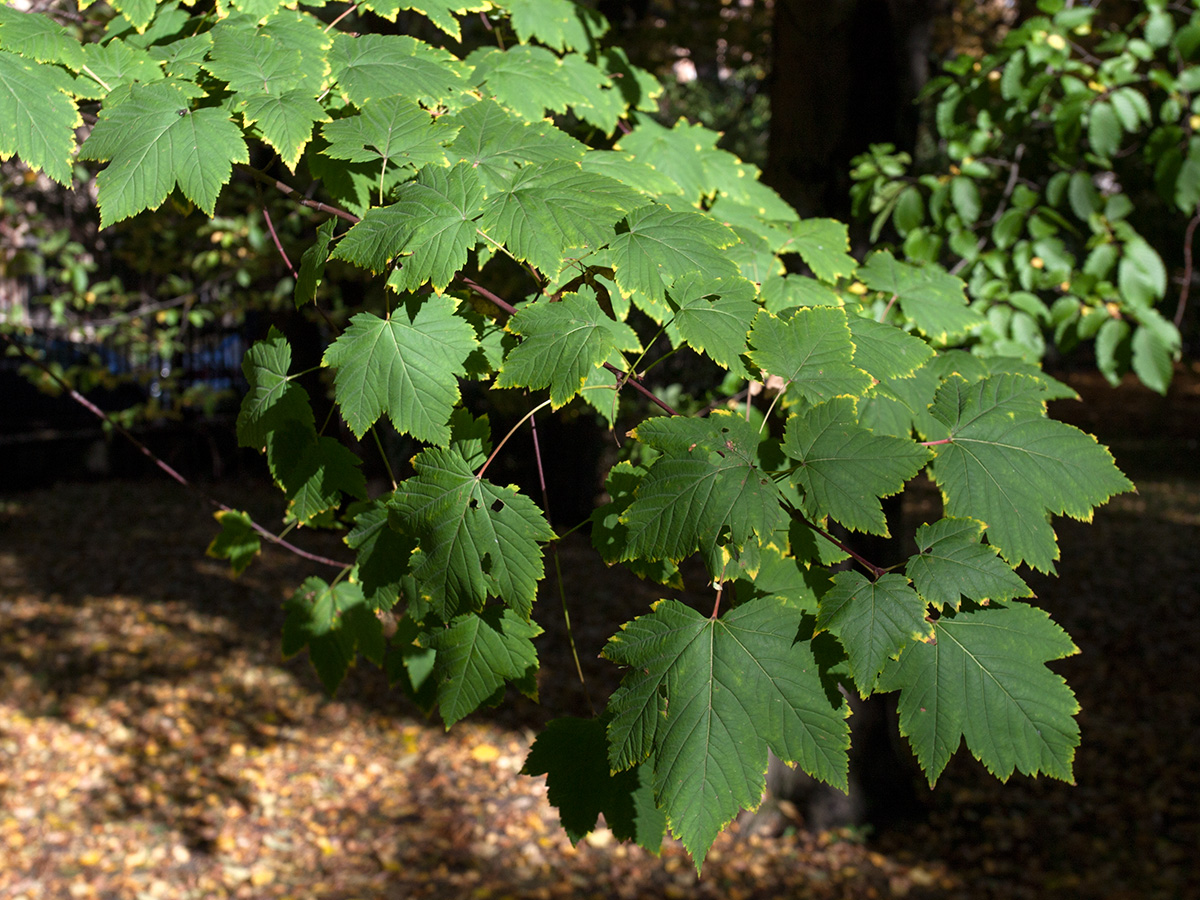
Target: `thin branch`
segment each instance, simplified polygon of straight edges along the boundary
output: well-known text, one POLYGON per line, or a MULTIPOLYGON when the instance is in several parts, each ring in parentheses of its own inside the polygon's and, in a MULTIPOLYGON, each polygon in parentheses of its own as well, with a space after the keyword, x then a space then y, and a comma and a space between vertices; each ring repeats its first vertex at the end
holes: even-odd
POLYGON ((888 571, 886 567, 881 567, 869 561, 856 552, 848 545, 831 534, 808 520, 804 516, 797 514, 800 519, 813 530, 825 538, 851 557, 855 561, 870 572, 875 581, 888 571))
POLYGON ((296 271, 281 243, 273 224, 268 208, 265 204, 263 207, 263 214, 270 234, 277 249, 293 278, 297 277, 296 271))
POLYGON ((1198 208, 1196 215, 1191 219, 1185 231, 1183 251, 1184 257, 1184 270, 1179 299, 1173 321, 1177 329, 1181 327, 1187 304, 1193 272, 1193 260, 1192 249, 1194 232, 1200 223, 1200 208, 1198 208))
POLYGON ((343 19, 358 9, 358 3, 353 3, 325 27, 324 32, 327 33, 331 30, 343 19))
MULTIPOLYGON (((157 455, 122 425, 65 382, 62 378, 27 348, 15 341, 9 336, 0 331, 0 338, 16 349, 50 378, 76 402, 106 423, 132 444, 170 478, 197 494, 213 507, 225 512, 240 512, 217 500, 193 484, 157 455)), ((304 559, 339 569, 346 569, 349 564, 312 553, 287 542, 256 522, 249 520, 253 530, 266 540, 304 559)))
POLYGON ((459 278, 463 284, 482 297, 488 300, 505 312, 510 315, 515 314, 516 308, 491 291, 483 287, 470 278, 466 277, 459 278))
POLYGON ((339 217, 353 224, 358 224, 362 220, 352 213, 306 197, 293 187, 266 174, 248 165, 239 164, 239 168, 247 172, 256 180, 279 191, 304 206, 339 217))

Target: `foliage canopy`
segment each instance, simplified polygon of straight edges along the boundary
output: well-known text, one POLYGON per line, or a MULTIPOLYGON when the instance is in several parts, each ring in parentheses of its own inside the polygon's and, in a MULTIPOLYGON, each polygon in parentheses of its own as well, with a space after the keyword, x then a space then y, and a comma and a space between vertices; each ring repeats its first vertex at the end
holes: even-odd
MULTIPOLYGON (((1069 780, 1078 734, 1074 694, 1045 664, 1076 651, 1068 636, 1028 599, 1020 566, 1051 572, 1058 553, 1052 516, 1081 517, 1130 484, 1091 436, 1046 418, 1046 400, 1071 393, 1029 361, 953 349, 987 325, 955 275, 880 251, 858 265, 840 222, 800 218, 705 129, 682 121, 670 129, 649 119, 658 85, 600 42, 604 20, 567 0, 421 4, 440 37, 360 33, 323 5, 247 0, 189 7, 115 1, 98 40, 86 41, 46 15, 0 10, 0 77, 5 85, 0 150, 67 184, 75 157, 103 162, 98 199, 105 226, 156 208, 173 196, 212 216, 235 171, 289 191, 323 214, 296 282, 296 304, 319 302, 326 263, 335 258, 376 273, 389 287, 382 304, 364 303, 323 353, 336 411, 355 439, 389 426, 422 446, 383 495, 369 497, 358 453, 315 415, 284 336, 275 330, 247 354, 238 440, 264 453, 293 525, 344 528, 353 559, 330 580, 308 578, 287 605, 284 652, 304 650, 331 691, 360 654, 451 724, 514 688, 536 694, 536 600, 546 546, 558 538, 536 501, 485 476, 503 445, 463 401, 465 383, 525 391, 527 418, 546 405, 586 404, 609 423, 633 424, 590 531, 602 558, 666 583, 679 580, 678 564, 698 554, 714 594, 711 614, 669 598, 619 628, 603 655, 629 671, 597 720, 557 720, 535 742, 526 771, 544 773, 573 840, 589 831, 601 812, 619 835, 656 848, 669 827, 700 864, 718 831, 762 796, 768 749, 834 786, 846 786, 849 706, 835 685, 900 693, 901 726, 932 783, 961 741, 998 776, 1042 773, 1069 780), (918 553, 887 572, 854 549, 855 533, 886 534, 881 502, 926 473, 941 487, 947 516, 921 530, 918 553), (666 400, 653 368, 676 349, 706 360, 715 394, 666 400), (482 21, 494 46, 458 45, 482 21), (250 168, 269 156, 293 174, 250 168)), ((260 539, 245 513, 225 513, 210 551, 244 569, 260 539)), ((393 20, 407 3, 374 3, 363 6, 393 20)))

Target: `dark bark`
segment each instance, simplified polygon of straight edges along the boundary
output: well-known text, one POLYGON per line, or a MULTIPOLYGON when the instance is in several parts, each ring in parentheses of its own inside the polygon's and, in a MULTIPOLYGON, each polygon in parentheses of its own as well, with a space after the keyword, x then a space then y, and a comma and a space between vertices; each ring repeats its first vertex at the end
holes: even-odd
MULTIPOLYGON (((917 111, 913 102, 928 73, 932 18, 941 0, 777 0, 773 30, 772 119, 765 179, 804 216, 827 215, 849 220, 850 160, 874 143, 888 142, 910 151, 916 139, 917 111)), ((778 811, 789 803, 812 831, 868 824, 881 827, 920 815, 911 762, 899 742, 894 699, 877 695, 861 701, 853 690, 844 690, 852 705, 849 793, 845 795, 772 757, 768 775, 768 796, 757 824, 767 829, 783 823, 778 811)), ((850 538, 869 560, 884 566, 904 559, 900 498, 892 498, 885 506, 893 539, 850 538)))

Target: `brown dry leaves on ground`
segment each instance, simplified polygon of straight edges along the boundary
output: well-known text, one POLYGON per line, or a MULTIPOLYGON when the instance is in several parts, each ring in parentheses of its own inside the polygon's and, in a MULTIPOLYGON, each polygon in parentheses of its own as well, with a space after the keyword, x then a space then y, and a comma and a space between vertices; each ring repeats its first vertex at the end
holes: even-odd
MULTIPOLYGON (((280 604, 311 568, 301 561, 271 549, 239 580, 200 552, 214 532, 204 505, 162 481, 67 486, 0 499, 0 896, 7 898, 350 898, 759 897, 1200 897, 1194 853, 1200 847, 1197 626, 1200 615, 1200 496, 1194 436, 1190 448, 1148 472, 1138 469, 1154 449, 1132 441, 1121 458, 1140 480, 1140 493, 1115 500, 1088 526, 1064 523, 1062 579, 1037 583, 1040 601, 1071 632, 1083 652, 1057 666, 1080 695, 1083 736, 1074 786, 1018 777, 1000 786, 962 749, 929 799, 929 821, 861 843, 849 835, 763 837, 735 830, 719 839, 699 881, 684 853, 669 841, 660 859, 597 835, 573 849, 558 827, 541 781, 518 774, 535 726, 551 714, 580 706, 553 592, 543 600, 543 709, 527 704, 472 719, 447 733, 384 688, 381 673, 361 665, 334 702, 322 696, 303 656, 286 663, 279 658, 280 604)), ((642 608, 653 592, 609 577, 571 543, 562 549, 571 609, 593 692, 610 690, 614 673, 594 658, 615 616, 642 608)), ((270 495, 243 483, 212 488, 270 522, 270 495)), ((329 555, 340 552, 335 536, 310 545, 329 555)))

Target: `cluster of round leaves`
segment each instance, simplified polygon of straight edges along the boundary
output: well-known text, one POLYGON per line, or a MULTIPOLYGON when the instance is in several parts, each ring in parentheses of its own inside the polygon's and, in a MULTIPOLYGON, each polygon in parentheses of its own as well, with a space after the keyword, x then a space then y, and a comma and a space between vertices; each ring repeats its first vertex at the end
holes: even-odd
POLYGON ((1106 23, 1093 6, 1041 0, 1042 12, 1011 31, 996 50, 980 58, 960 57, 925 89, 938 153, 913 169, 911 158, 880 145, 856 161, 854 194, 859 212, 873 214, 875 235, 890 220, 910 261, 938 260, 966 279, 973 306, 987 321, 970 339, 984 352, 1041 360, 1051 344, 1064 353, 1093 340, 1096 365, 1114 383, 1131 370, 1154 391, 1165 392, 1181 348, 1180 325, 1183 310, 1169 306, 1167 267, 1152 243, 1183 247, 1185 224, 1197 214, 1200 197, 1200 145, 1192 135, 1200 119, 1200 12, 1151 0, 1123 27, 1106 23))

